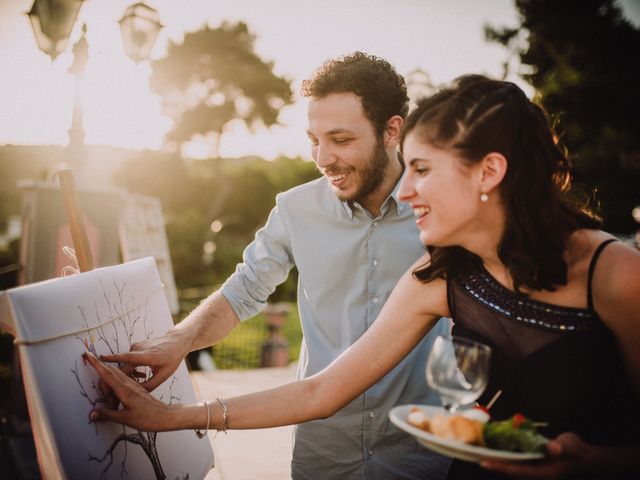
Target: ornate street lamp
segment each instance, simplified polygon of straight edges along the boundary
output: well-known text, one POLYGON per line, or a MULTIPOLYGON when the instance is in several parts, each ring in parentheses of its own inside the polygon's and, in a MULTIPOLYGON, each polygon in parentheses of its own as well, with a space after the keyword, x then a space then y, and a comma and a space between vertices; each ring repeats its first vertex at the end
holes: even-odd
POLYGON ((39 49, 48 55, 54 60, 58 55, 65 51, 72 29, 78 15, 83 0, 35 0, 31 9, 27 14, 29 18, 35 37, 39 49))
POLYGON ((164 26, 160 23, 158 12, 151 7, 139 2, 127 8, 120 21, 121 32, 126 55, 137 64, 149 58, 153 46, 160 30, 164 26))
MULTIPOLYGON (((53 59, 65 51, 80 8, 84 0, 35 0, 28 14, 38 47, 53 59)), ((139 2, 128 7, 119 22, 126 55, 137 63, 149 58, 151 50, 162 27, 157 10, 139 2)), ((69 70, 76 79, 76 87, 72 123, 69 133, 69 150, 76 166, 80 167, 84 154, 83 110, 79 95, 78 84, 84 73, 89 56, 89 46, 86 39, 87 28, 85 23, 82 30, 83 34, 73 47, 73 62, 69 70)))

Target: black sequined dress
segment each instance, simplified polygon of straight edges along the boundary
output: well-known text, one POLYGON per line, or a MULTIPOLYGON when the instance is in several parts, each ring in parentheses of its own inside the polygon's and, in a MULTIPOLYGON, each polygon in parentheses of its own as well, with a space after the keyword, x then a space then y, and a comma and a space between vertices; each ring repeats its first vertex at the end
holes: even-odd
MULTIPOLYGON (((591 279, 598 256, 609 240, 598 248, 592 259, 589 271, 587 309, 562 307, 533 300, 515 294, 497 282, 481 264, 468 264, 450 276, 448 283, 448 301, 454 325, 452 334, 480 341, 492 347, 492 354, 489 384, 479 402, 485 405, 499 389, 503 392, 491 409, 493 419, 505 419, 518 412, 535 421, 546 422, 550 425, 543 433, 552 438, 563 432, 573 431, 589 443, 599 445, 633 444, 638 442, 640 424, 639 405, 633 394, 614 338, 593 309, 591 294, 591 279)), ((501 478, 471 463, 454 461, 448 478, 482 479, 501 478)))

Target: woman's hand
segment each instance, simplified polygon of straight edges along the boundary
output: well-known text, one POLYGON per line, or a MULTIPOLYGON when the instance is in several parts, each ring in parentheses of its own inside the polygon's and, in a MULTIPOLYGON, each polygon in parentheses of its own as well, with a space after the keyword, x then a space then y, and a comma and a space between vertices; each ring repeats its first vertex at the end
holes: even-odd
POLYGON ((91 422, 111 421, 126 425, 137 430, 148 431, 161 431, 172 430, 180 428, 176 423, 176 412, 182 406, 176 405, 168 405, 155 398, 142 386, 117 367, 103 363, 89 351, 82 355, 95 370, 109 389, 110 393, 117 397, 118 402, 110 402, 107 406, 97 407, 91 412, 89 417, 91 422), (123 408, 117 409, 117 403, 121 403, 123 408))
POLYGON ((553 480, 565 478, 568 476, 586 472, 590 469, 593 458, 593 452, 595 448, 583 442, 581 438, 573 433, 565 433, 548 442, 547 447, 548 455, 546 459, 535 463, 514 463, 494 461, 482 461, 481 467, 519 479, 546 479, 553 480))

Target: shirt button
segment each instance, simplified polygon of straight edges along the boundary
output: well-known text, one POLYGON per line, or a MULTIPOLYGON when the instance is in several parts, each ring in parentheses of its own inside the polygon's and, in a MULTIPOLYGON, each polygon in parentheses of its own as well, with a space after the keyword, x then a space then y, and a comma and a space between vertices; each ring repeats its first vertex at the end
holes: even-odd
POLYGON ((376 416, 374 411, 372 411, 369 413, 369 417, 371 418, 375 418, 375 416, 376 416))
POLYGON ((374 304, 378 304, 379 303, 379 299, 378 297, 374 297, 372 300, 372 301, 374 304))
POLYGON ((378 264, 378 260, 374 260, 373 262, 373 266, 377 266, 378 264))
POLYGON ((373 455, 373 450, 369 450, 368 453, 369 455, 373 455))

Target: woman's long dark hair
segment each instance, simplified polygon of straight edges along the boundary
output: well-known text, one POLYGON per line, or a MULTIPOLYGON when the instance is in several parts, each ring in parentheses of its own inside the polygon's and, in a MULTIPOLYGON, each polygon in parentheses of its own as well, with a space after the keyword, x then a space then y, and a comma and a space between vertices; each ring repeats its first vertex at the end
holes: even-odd
MULTIPOLYGON (((421 101, 405 122, 402 143, 409 132, 414 132, 426 142, 437 146, 454 150, 469 164, 477 162, 493 151, 504 155, 508 163, 507 171, 499 188, 506 210, 507 220, 503 236, 498 247, 499 258, 508 269, 518 293, 522 286, 537 290, 555 290, 554 286, 567 284, 567 267, 563 254, 567 238, 574 231, 581 228, 599 228, 600 220, 584 206, 580 205, 567 194, 570 186, 570 161, 557 143, 546 116, 541 107, 529 101, 523 91, 513 83, 494 80, 478 75, 468 75, 456 79, 451 86, 421 101)), ((414 271, 414 275, 423 282, 446 277, 463 263, 481 259, 460 247, 427 247, 431 255, 430 262, 414 271)))

